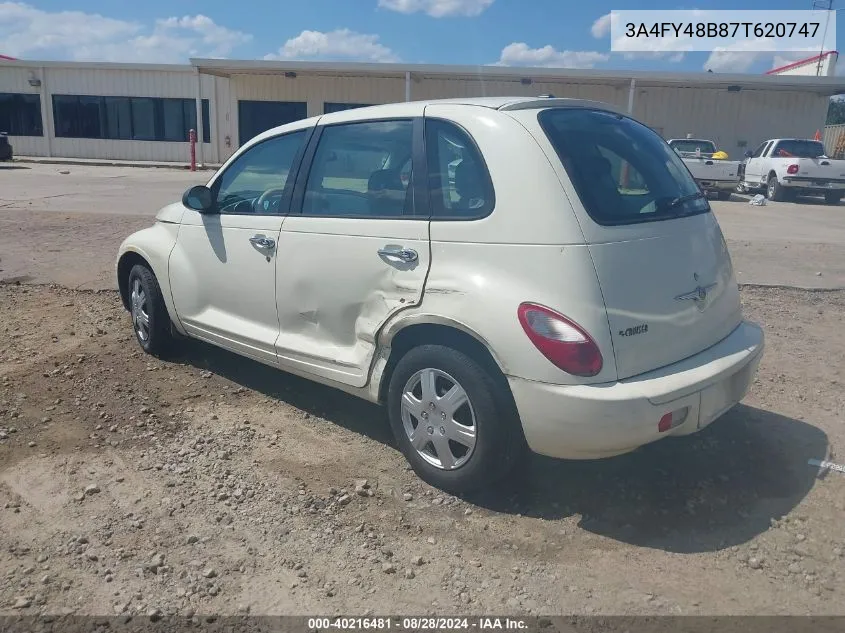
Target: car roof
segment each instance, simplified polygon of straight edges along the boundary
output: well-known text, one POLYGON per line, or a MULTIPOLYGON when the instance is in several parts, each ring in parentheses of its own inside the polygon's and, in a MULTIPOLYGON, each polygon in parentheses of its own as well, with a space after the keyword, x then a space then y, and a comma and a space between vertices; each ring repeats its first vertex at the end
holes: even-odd
POLYGON ((499 97, 469 97, 392 103, 367 106, 311 117, 270 129, 247 141, 251 145, 284 132, 290 132, 311 127, 318 123, 325 125, 398 117, 407 118, 422 116, 428 106, 449 105, 479 107, 503 111, 554 108, 589 108, 621 113, 616 106, 604 102, 545 96, 537 97, 501 96, 499 97))

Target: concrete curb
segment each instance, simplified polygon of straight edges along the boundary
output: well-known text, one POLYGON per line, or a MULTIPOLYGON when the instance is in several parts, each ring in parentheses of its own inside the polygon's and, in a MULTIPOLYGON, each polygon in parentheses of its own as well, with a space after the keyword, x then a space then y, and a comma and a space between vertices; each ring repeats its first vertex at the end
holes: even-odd
POLYGON ((771 289, 794 290, 809 292, 815 292, 824 293, 845 291, 845 287, 810 287, 789 285, 777 284, 767 284, 741 283, 738 286, 740 290, 747 288, 750 289, 771 289))
MULTIPOLYGON (((105 166, 183 170, 188 171, 190 166, 186 164, 170 163, 163 163, 139 161, 129 161, 98 159, 81 159, 77 160, 70 158, 53 158, 15 157, 12 162, 19 163, 57 165, 94 166, 105 166)), ((219 165, 197 165, 197 171, 214 171, 218 169, 219 165)))

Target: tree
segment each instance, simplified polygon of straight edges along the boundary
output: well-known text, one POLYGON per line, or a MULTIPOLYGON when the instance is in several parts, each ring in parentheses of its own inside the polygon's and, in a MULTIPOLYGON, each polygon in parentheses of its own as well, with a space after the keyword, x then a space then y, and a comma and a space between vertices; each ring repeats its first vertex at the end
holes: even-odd
POLYGON ((833 125, 845 123, 845 99, 839 96, 831 98, 827 115, 826 125, 833 125))

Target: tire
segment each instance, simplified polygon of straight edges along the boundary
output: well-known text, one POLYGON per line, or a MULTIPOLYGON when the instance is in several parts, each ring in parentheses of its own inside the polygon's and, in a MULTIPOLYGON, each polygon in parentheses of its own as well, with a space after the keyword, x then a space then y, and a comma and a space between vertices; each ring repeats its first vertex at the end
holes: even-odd
POLYGON ((723 201, 728 201, 731 199, 731 195, 732 195, 730 191, 726 191, 720 190, 717 192, 717 196, 718 200, 723 201))
POLYGON ((133 329, 136 339, 144 351, 160 358, 173 349, 173 341, 169 316, 156 277, 148 267, 142 264, 136 264, 130 271, 128 282, 127 294, 129 298, 133 329))
POLYGON ((786 192, 782 186, 779 183, 776 175, 771 175, 768 181, 766 192, 768 200, 777 201, 784 201, 786 198, 786 192))
POLYGON ((838 205, 842 198, 842 194, 838 192, 825 192, 824 197, 826 204, 831 205, 838 205))
POLYGON ((387 399, 389 419, 394 436, 402 452, 418 476, 429 484, 453 494, 468 493, 493 484, 511 472, 526 451, 526 445, 517 413, 503 381, 498 381, 478 362, 462 352, 440 345, 424 345, 412 349, 397 363, 390 380, 387 399), (439 401, 453 386, 462 389, 467 401, 452 412, 447 404, 439 401), (448 439, 444 432, 447 427, 453 431, 463 431, 460 442, 448 439), (423 381, 433 385, 437 400, 426 398, 431 393, 422 391, 423 381), (407 389, 412 397, 413 408, 404 404, 407 389), (419 436, 418 444, 412 442, 419 436), (466 432, 474 428, 474 434, 466 432))

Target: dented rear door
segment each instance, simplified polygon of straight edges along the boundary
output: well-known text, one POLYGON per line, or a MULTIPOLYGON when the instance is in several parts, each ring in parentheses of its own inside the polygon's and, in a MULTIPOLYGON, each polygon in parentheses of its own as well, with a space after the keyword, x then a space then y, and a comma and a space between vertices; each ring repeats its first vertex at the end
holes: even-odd
POLYGON ((421 138, 421 121, 412 118, 342 123, 319 128, 302 164, 310 169, 297 182, 292 212, 283 222, 279 243, 276 278, 276 300, 281 330, 275 346, 282 367, 307 372, 356 387, 365 386, 374 353, 377 332, 392 314, 420 303, 430 262, 429 219, 414 174, 422 154, 415 156, 417 135, 421 138))

